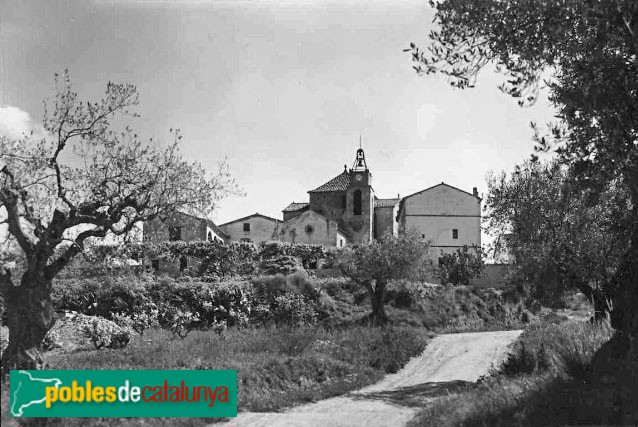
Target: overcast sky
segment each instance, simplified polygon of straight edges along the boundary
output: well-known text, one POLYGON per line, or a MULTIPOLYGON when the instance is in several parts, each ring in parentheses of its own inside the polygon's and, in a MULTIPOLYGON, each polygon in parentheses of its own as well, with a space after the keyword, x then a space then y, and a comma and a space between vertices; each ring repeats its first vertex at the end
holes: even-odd
POLYGON ((308 192, 343 171, 343 164, 352 165, 361 134, 377 197, 405 196, 443 181, 470 192, 474 186, 486 192, 485 174, 489 171, 510 170, 532 152, 530 120, 543 124, 552 119, 553 112, 545 99, 530 108, 519 108, 515 101, 496 89, 502 77, 487 71, 475 89, 462 91, 451 88, 443 77, 416 76, 408 54, 401 51, 412 42, 425 45, 427 33, 432 29, 432 13, 425 0, 377 1, 60 1, 0 0, 1 45, 0 84, 0 131, 11 136, 39 125, 43 113, 42 99, 53 95, 53 74, 68 68, 76 91, 84 98, 97 99, 108 81, 135 83, 140 93, 139 118, 134 126, 139 134, 168 142, 170 127, 182 129, 184 155, 214 169, 218 160, 227 157, 233 176, 248 195, 223 200, 213 216, 218 224, 257 212, 278 218, 286 204, 308 200, 308 192))

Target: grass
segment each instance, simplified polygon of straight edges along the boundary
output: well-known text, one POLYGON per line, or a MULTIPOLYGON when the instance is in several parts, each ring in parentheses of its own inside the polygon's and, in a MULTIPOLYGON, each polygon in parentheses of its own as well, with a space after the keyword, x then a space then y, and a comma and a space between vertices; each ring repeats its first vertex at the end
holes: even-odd
MULTIPOLYGON (((233 328, 227 331, 225 337, 209 332, 192 332, 182 340, 163 330, 153 330, 133 339, 127 348, 116 350, 78 349, 74 351, 58 350, 48 353, 49 369, 234 369, 238 371, 238 398, 240 411, 278 411, 294 405, 338 395, 377 382, 387 373, 398 371, 411 357, 422 352, 430 336, 426 331, 412 328, 397 328, 377 329, 360 327, 342 329, 306 328, 285 329, 267 328, 238 330, 233 328)), ((46 424, 54 426, 149 425, 154 426, 175 425, 200 426, 215 419, 156 419, 50 419, 46 424)), ((15 421, 8 417, 8 384, 2 384, 2 426, 13 425, 15 421)))
POLYGON ((437 426, 545 426, 581 424, 596 425, 636 425, 638 421, 638 361, 618 357, 618 349, 609 348, 615 346, 610 326, 571 321, 558 324, 542 324, 529 327, 519 338, 506 362, 489 376, 457 393, 434 401, 421 411, 417 417, 410 423, 410 427, 437 426))

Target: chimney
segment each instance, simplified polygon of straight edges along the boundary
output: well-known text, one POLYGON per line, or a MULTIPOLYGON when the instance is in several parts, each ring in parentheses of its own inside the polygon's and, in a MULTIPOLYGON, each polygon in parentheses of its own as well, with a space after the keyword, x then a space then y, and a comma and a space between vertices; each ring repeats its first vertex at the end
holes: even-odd
POLYGON ((473 195, 476 197, 478 197, 478 194, 477 187, 473 187, 473 195))

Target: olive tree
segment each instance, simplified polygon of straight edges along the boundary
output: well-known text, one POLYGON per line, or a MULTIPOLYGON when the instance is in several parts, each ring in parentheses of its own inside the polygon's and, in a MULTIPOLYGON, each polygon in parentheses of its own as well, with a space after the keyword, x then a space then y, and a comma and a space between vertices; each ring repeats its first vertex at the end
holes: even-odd
POLYGON ((490 64, 507 76, 500 88, 506 93, 518 99, 521 105, 528 105, 538 100, 539 88, 544 85, 549 90, 549 99, 556 109, 558 121, 549 127, 547 134, 538 130, 535 136, 536 148, 541 151, 554 150, 562 161, 573 166, 582 185, 591 188, 620 179, 627 186, 631 203, 632 225, 625 237, 627 244, 611 290, 614 308, 611 317, 613 327, 629 336, 638 337, 638 239, 638 2, 631 0, 511 0, 449 0, 442 2, 430 1, 435 10, 435 26, 428 35, 429 43, 422 49, 414 44, 409 47, 415 69, 422 74, 443 73, 454 87, 465 88, 474 86, 481 70, 490 64))
POLYGON ((130 109, 138 103, 138 94, 134 85, 107 83, 104 99, 96 102, 82 102, 72 90, 68 72, 56 76, 56 96, 46 102, 43 122, 44 136, 38 139, 32 134, 18 140, 0 138, 0 217, 10 236, 18 244, 24 259, 24 267, 17 278, 8 268, 0 268, 0 279, 7 308, 9 343, 2 356, 2 369, 38 369, 44 364, 37 347, 56 320, 51 300, 52 279, 93 241, 110 235, 123 236, 130 232, 135 225, 179 208, 194 212, 205 213, 213 207, 214 202, 236 189, 223 161, 215 174, 207 173, 200 164, 187 162, 181 155, 178 147, 181 137, 178 131, 172 131, 172 141, 163 147, 152 141, 145 143, 127 126, 120 132, 116 132, 114 121, 138 117, 130 109))
POLYGON ((399 237, 388 234, 368 244, 345 248, 338 255, 338 264, 343 274, 365 288, 370 296, 372 310, 370 321, 372 325, 380 326, 386 324, 389 320, 385 311, 384 302, 389 281, 400 279, 420 279, 429 271, 429 243, 414 234, 410 233, 399 237))
POLYGON ((486 200, 486 224, 489 232, 496 237, 507 233, 507 251, 511 255, 517 282, 530 288, 532 296, 549 302, 560 300, 568 290, 579 290, 593 303, 596 319, 606 318, 611 309, 611 288, 615 274, 621 263, 628 242, 623 238, 630 226, 630 204, 626 187, 619 181, 611 182, 599 191, 584 190, 576 181, 573 170, 555 161, 545 163, 528 161, 518 166, 508 177, 505 173, 490 176, 488 183, 489 191, 486 200))

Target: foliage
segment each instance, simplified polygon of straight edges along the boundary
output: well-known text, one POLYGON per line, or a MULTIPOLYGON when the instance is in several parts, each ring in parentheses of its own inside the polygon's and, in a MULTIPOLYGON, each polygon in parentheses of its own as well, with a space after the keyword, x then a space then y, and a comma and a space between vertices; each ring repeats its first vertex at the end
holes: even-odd
POLYGON ((390 280, 397 279, 417 279, 423 276, 428 270, 428 256, 429 245, 419 237, 413 234, 408 234, 397 237, 387 233, 380 239, 364 245, 344 249, 339 255, 339 265, 344 275, 352 279, 367 290, 372 302, 372 323, 383 324, 388 320, 383 308, 387 285, 390 280))
POLYGON ((260 243, 260 257, 263 259, 275 258, 281 256, 288 256, 300 258, 302 262, 303 267, 307 269, 309 268, 320 259, 325 259, 328 265, 333 263, 336 249, 322 246, 323 245, 312 245, 301 243, 296 243, 273 241, 271 242, 264 242, 260 243))
POLYGON ((582 322, 563 322, 558 324, 550 323, 541 323, 532 325, 526 329, 517 341, 507 360, 499 367, 499 372, 507 376, 547 372, 557 373, 562 375, 584 370, 602 344, 610 339, 612 335, 612 330, 607 323, 593 325, 582 322))
POLYGON ((490 232, 505 242, 506 249, 513 259, 515 281, 531 285, 533 296, 543 300, 546 305, 561 300, 566 291, 576 289, 584 293, 590 301, 594 299, 597 310, 604 310, 605 298, 610 295, 613 278, 627 249, 627 241, 623 238, 628 232, 631 220, 627 189, 619 182, 613 182, 605 186, 605 192, 595 193, 583 189, 574 182, 574 171, 554 163, 527 162, 516 168, 509 178, 504 174, 491 177, 488 182, 489 192, 486 202, 486 221, 490 232))
POLYGON ((635 310, 638 300, 638 288, 634 285, 638 279, 638 151, 638 39, 638 3, 632 0, 600 1, 567 0, 558 2, 544 0, 482 1, 449 0, 444 2, 430 2, 436 9, 435 21, 439 26, 429 34, 430 43, 424 52, 412 43, 409 50, 418 73, 441 73, 448 76, 452 85, 461 88, 472 87, 480 71, 488 64, 495 63, 498 70, 509 77, 500 89, 518 99, 521 106, 537 100, 541 79, 549 91, 549 99, 557 111, 558 123, 550 124, 549 135, 544 135, 534 125, 536 150, 546 152, 554 149, 561 162, 572 166, 577 184, 596 193, 604 192, 609 184, 627 186, 630 203, 631 227, 622 238, 625 249, 621 262, 616 271, 610 291, 614 309, 611 313, 611 320, 614 327, 634 337, 638 336, 638 315, 635 310))
POLYGON ((394 322, 423 327, 439 333, 453 332, 497 330, 519 328, 530 321, 534 320, 534 316, 519 302, 508 298, 500 290, 466 287, 434 286, 416 282, 402 281, 393 281, 388 288, 386 303, 391 307, 404 309, 389 312, 394 318, 394 322))
POLYGON ((440 278, 442 285, 452 284, 453 285, 469 285, 471 279, 480 276, 484 269, 483 257, 481 248, 474 246, 470 249, 466 244, 462 249, 458 249, 452 253, 442 253, 438 261, 438 267, 435 274, 440 278))
POLYGON ((260 263, 259 270, 262 274, 270 275, 281 274, 289 274, 301 268, 301 264, 297 260, 295 257, 287 255, 281 255, 271 258, 265 259, 260 263))
POLYGON ((80 329, 92 342, 96 349, 105 348, 117 349, 127 346, 130 340, 131 336, 130 330, 104 318, 91 316, 80 315, 74 320, 80 324, 80 329))

